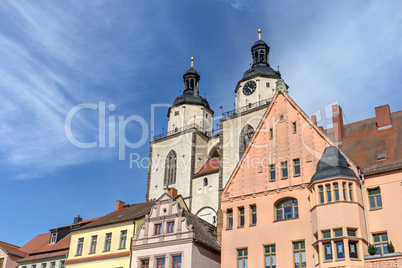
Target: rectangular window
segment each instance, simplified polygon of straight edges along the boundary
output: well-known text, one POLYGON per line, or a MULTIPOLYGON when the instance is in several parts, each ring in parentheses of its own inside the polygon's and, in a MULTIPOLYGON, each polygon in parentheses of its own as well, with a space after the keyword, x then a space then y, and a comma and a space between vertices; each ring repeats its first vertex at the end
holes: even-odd
POLYGON ((268 82, 266 82, 266 87, 269 88, 270 87, 270 83, 268 82))
POLYGON ((178 116, 179 115, 179 111, 175 111, 175 116, 178 116))
POLYGON ((155 235, 159 235, 161 232, 161 224, 155 224, 154 227, 154 233, 155 235))
POLYGON ((333 259, 332 252, 332 246, 330 242, 329 243, 325 243, 323 244, 324 248, 325 258, 326 261, 331 260, 333 259))
POLYGON ((354 229, 349 229, 348 227, 347 231, 347 235, 351 237, 356 237, 356 230, 354 229))
POLYGON ((282 179, 284 179, 288 177, 288 172, 287 161, 281 163, 282 171, 282 179))
POLYGON ((90 246, 89 253, 94 253, 96 252, 97 240, 97 235, 95 235, 91 237, 91 241, 90 246))
POLYGON ((377 254, 383 254, 388 253, 388 247, 387 249, 388 240, 387 233, 380 233, 382 234, 377 234, 373 235, 374 239, 374 246, 375 246, 377 250, 377 254))
POLYGON ((368 190, 369 195, 368 193, 370 204, 370 208, 373 209, 377 209, 382 208, 382 204, 380 188, 378 188, 376 189, 368 190))
POLYGON ((227 212, 227 227, 228 229, 232 229, 233 227, 233 211, 232 209, 228 209, 227 212))
POLYGON ((356 259, 358 258, 357 249, 357 242, 353 242, 351 241, 348 243, 349 247, 349 256, 350 258, 354 258, 356 259))
POLYGON ((4 258, 0 258, 0 268, 3 268, 4 262, 4 258))
POLYGON ((323 239, 331 238, 331 234, 330 231, 322 231, 323 239))
POLYGON ((60 261, 59 266, 59 268, 65 268, 64 262, 66 261, 60 261))
POLYGON ((318 188, 319 190, 320 204, 323 204, 324 203, 324 199, 323 186, 319 186, 318 188))
POLYGON ((273 138, 273 130, 271 127, 269 130, 269 139, 272 140, 273 138))
POLYGON ((127 234, 127 230, 124 230, 120 232, 120 236, 119 249, 121 249, 126 248, 127 234))
POLYGON ((56 262, 51 262, 50 264, 50 268, 55 268, 56 266, 56 262))
POLYGON ((349 195, 350 201, 353 201, 353 194, 352 187, 352 183, 350 183, 349 186, 349 195))
POLYGON ((295 159, 293 160, 294 170, 294 176, 300 176, 300 170, 301 172, 300 165, 300 159, 295 159))
POLYGON ((305 242, 303 241, 301 242, 297 242, 293 243, 294 261, 294 267, 296 268, 307 267, 306 264, 305 244, 305 242))
POLYGON ((296 122, 293 122, 292 124, 293 134, 296 134, 297 133, 297 129, 296 122))
POLYGON ((237 260, 237 268, 248 268, 248 250, 246 249, 240 249, 239 251, 238 249, 237 260))
POLYGON ((181 256, 173 256, 172 261, 172 268, 181 268, 181 256))
POLYGON ((50 244, 55 244, 57 242, 57 238, 58 232, 52 232, 51 235, 50 244))
POLYGON ((157 258, 156 263, 156 268, 165 268, 165 258, 157 258))
POLYGON ((149 268, 149 260, 148 259, 146 260, 141 260, 141 264, 140 268, 149 268))
POLYGON ((240 207, 239 209, 238 207, 239 222, 238 226, 240 227, 244 227, 244 223, 245 219, 244 214, 244 207, 240 207))
POLYGON ((275 164, 271 165, 270 166, 270 181, 275 181, 276 177, 275 176, 275 164))
POLYGON ((41 266, 41 268, 46 268, 47 267, 47 263, 42 263, 41 266))
POLYGON ((335 230, 334 231, 334 237, 342 237, 343 235, 343 233, 342 229, 337 229, 335 230))
POLYGON ((326 192, 327 198, 327 202, 331 202, 332 200, 331 189, 331 185, 326 185, 326 192))
POLYGON ((174 221, 170 222, 168 222, 167 225, 167 233, 173 233, 174 231, 174 221))
POLYGON ((84 238, 79 238, 77 242, 76 256, 77 255, 82 255, 83 249, 84 238))
POLYGON ((346 200, 346 183, 342 183, 343 191, 343 196, 345 202, 346 200))
POLYGON ((338 241, 334 244, 336 245, 337 259, 343 259, 345 258, 344 245, 343 241, 338 241))
POLYGON ((111 247, 112 233, 106 233, 105 235, 104 250, 105 251, 110 251, 111 247))
POLYGON ((339 201, 339 192, 338 183, 334 183, 333 185, 334 189, 335 199, 337 201, 339 201))
POLYGON ((31 265, 31 268, 36 268, 36 265, 31 265))
POLYGON ((250 208, 250 219, 251 225, 256 225, 257 221, 257 210, 256 205, 251 205, 250 208))
POLYGON ((276 250, 275 245, 271 245, 269 246, 265 246, 265 267, 268 268, 276 268, 276 250))

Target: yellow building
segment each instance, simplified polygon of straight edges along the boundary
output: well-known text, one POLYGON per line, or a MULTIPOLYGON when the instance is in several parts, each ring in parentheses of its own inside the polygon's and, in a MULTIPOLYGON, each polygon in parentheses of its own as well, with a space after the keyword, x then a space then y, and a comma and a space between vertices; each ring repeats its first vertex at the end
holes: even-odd
POLYGON ((130 268, 130 241, 134 234, 136 234, 140 225, 142 225, 145 216, 149 211, 156 201, 150 201, 126 206, 124 202, 116 201, 116 210, 81 228, 72 231, 71 236, 71 242, 68 257, 65 263, 67 268, 86 267, 107 267, 130 268))

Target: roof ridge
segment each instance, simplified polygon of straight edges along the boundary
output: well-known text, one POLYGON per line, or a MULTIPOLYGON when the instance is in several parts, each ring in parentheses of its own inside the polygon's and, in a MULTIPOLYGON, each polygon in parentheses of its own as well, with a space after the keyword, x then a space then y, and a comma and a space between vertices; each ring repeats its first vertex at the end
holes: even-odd
POLYGON ((2 243, 3 244, 4 244, 8 246, 14 247, 18 249, 19 249, 22 247, 12 244, 2 241, 0 241, 0 247, 2 243))

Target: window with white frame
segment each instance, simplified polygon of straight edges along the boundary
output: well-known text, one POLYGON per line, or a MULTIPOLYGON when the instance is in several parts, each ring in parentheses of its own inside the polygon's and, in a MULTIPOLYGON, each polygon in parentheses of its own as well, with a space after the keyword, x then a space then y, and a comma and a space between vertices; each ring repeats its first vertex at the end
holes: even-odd
POLYGON ((120 232, 120 234, 119 249, 121 249, 126 248, 127 234, 127 230, 124 230, 120 232))

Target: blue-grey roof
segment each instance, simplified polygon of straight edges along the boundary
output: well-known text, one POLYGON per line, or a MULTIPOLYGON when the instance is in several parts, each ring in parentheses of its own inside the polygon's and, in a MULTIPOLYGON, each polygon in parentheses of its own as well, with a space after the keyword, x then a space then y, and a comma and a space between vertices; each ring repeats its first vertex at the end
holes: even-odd
POLYGON ((244 73, 242 80, 249 78, 256 75, 263 76, 267 76, 276 78, 280 78, 281 77, 280 73, 272 69, 268 64, 265 63, 260 65, 258 64, 256 64, 245 72, 244 73))
POLYGON ((193 91, 194 90, 186 90, 184 93, 184 94, 178 96, 174 101, 172 106, 174 106, 182 104, 195 104, 202 105, 208 108, 210 108, 209 104, 206 98, 199 96, 200 95, 194 96, 193 91))
POLYGON ((317 163, 317 168, 315 173, 311 179, 310 184, 316 181, 322 180, 330 178, 337 177, 357 178, 355 173, 350 167, 346 159, 340 152, 338 148, 334 146, 330 146, 325 149, 323 154, 318 164, 317 163))

